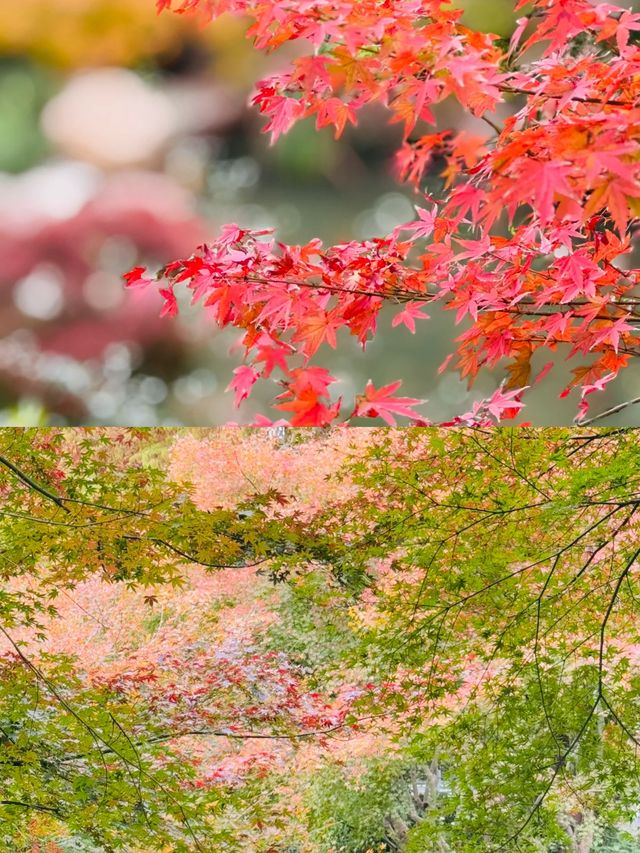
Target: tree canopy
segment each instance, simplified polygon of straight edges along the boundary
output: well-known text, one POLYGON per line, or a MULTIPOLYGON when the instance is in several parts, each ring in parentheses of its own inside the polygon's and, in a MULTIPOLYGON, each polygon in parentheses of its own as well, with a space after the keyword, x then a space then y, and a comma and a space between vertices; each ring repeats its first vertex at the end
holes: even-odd
POLYGON ((254 431, 248 430, 5 430, 0 435, 2 585, 0 721, 3 779, 0 813, 5 850, 72 849, 137 852, 218 850, 305 853, 385 851, 635 851, 631 826, 640 805, 637 769, 640 681, 637 601, 639 469, 636 430, 467 430, 254 431))
MULTIPOLYGON (((267 507, 280 496, 268 490, 232 508, 200 510, 167 475, 161 462, 167 439, 136 430, 91 431, 5 430, 0 433, 2 588, 0 599, 0 644, 3 651, 0 708, 3 784, 0 806, 4 843, 12 850, 28 838, 32 815, 44 815, 97 841, 103 849, 145 849, 206 850, 226 833, 209 825, 220 803, 233 807, 234 796, 221 797, 197 776, 198 749, 192 759, 177 747, 191 738, 276 738, 328 727, 333 721, 320 703, 306 696, 296 673, 281 657, 254 649, 248 637, 234 654, 216 656, 207 651, 204 632, 182 648, 169 646, 135 654, 127 647, 115 669, 92 660, 87 636, 77 662, 74 641, 63 654, 46 642, 65 602, 74 591, 89 584, 96 595, 107 584, 141 591, 142 610, 154 608, 158 587, 183 588, 187 581, 185 566, 198 566, 210 572, 244 573, 269 564, 272 570, 291 553, 313 550, 314 542, 305 543, 296 520, 284 522, 268 517, 267 507), (261 725, 274 719, 275 727, 261 725)), ((136 632, 134 615, 122 630, 136 632)), ((101 632, 109 627, 88 613, 101 632)))

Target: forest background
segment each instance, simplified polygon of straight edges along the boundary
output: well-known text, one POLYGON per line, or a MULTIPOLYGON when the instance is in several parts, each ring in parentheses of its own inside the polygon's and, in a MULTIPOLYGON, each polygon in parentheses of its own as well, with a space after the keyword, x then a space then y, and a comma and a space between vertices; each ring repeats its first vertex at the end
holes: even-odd
POLYGON ((430 853, 510 850, 552 853, 637 852, 639 702, 637 572, 638 444, 635 430, 272 430, 1 430, 2 552, 0 723, 3 787, 0 805, 2 849, 24 852, 256 851, 262 853, 430 853))

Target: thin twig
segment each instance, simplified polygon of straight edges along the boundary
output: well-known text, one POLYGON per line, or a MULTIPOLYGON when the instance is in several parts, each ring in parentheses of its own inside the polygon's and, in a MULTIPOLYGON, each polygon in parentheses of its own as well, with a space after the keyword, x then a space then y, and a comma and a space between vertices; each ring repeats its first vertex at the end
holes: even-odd
POLYGON ((625 409, 630 406, 640 403, 640 395, 634 398, 612 407, 605 411, 588 419, 579 421, 579 425, 582 426, 589 425, 625 409))

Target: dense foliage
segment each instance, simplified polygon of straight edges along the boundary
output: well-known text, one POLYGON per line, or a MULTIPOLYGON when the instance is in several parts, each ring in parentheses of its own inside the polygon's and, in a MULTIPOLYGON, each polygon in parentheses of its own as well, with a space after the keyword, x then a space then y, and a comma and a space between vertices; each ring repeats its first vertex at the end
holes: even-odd
POLYGON ((561 853, 637 850, 633 826, 640 802, 636 758, 640 729, 637 588, 638 441, 635 430, 468 430, 254 431, 4 431, 1 435, 2 553, 0 734, 3 742, 2 842, 8 850, 30 850, 40 841, 58 852, 72 842, 102 851, 248 850, 265 853, 340 853, 504 850, 561 853))
MULTIPOLYGON (((166 265, 157 275, 168 315, 178 312, 175 288, 186 282, 194 302, 202 302, 218 324, 241 329, 246 359, 230 383, 240 403, 259 379, 276 378, 283 388, 274 407, 288 414, 293 425, 327 425, 339 419, 381 417, 392 425, 397 414, 419 422, 418 399, 396 396, 400 381, 381 387, 371 381, 350 408, 330 390, 336 377, 311 361, 324 346, 336 347, 343 329, 365 346, 375 336, 384 306, 396 306, 393 322, 415 333, 429 303, 438 302, 465 324, 453 357, 460 374, 472 381, 479 371, 498 367, 506 379, 492 398, 457 420, 465 424, 515 416, 526 389, 546 376, 560 353, 576 362, 565 394, 578 391, 578 419, 586 418, 589 394, 605 387, 638 355, 637 270, 630 268, 638 208, 638 76, 640 15, 616 5, 588 0, 537 0, 513 4, 520 17, 511 39, 470 29, 461 22, 462 11, 440 0, 361 0, 345 3, 231 0, 184 0, 177 12, 199 11, 207 19, 229 12, 250 18, 249 33, 258 49, 274 50, 292 41, 302 44, 286 70, 259 82, 253 102, 268 119, 265 129, 275 140, 303 118, 314 117, 317 127, 332 126, 338 136, 371 104, 382 104, 404 131, 397 157, 398 175, 417 189, 417 218, 384 237, 326 247, 316 238, 302 246, 286 246, 267 233, 230 226, 188 258, 166 265), (454 133, 446 126, 452 103, 471 118, 468 128, 454 133)), ((148 286, 153 280, 138 267, 127 275, 129 287, 148 286)), ((159 0, 160 9, 173 5, 170 0, 159 0)))
POLYGON ((389 691, 383 700, 376 696, 372 710, 394 709, 394 719, 415 755, 438 756, 451 792, 433 806, 421 824, 420 838, 443 835, 456 851, 484 849, 536 849, 539 838, 561 839, 568 830, 579 833, 592 815, 612 821, 637 809, 638 681, 637 543, 638 445, 634 430, 583 434, 559 431, 474 431, 453 433, 388 432, 358 464, 359 493, 331 526, 355 544, 346 556, 352 575, 358 565, 368 588, 359 596, 360 652, 389 691))
MULTIPOLYGON (((133 431, 84 432, 5 430, 0 435, 1 540, 3 581, 0 601, 2 788, 0 806, 2 849, 20 850, 31 836, 33 815, 50 819, 44 828, 61 827, 97 842, 102 850, 137 849, 208 850, 229 840, 226 813, 242 806, 260 775, 265 756, 249 753, 226 765, 224 756, 208 743, 294 738, 339 725, 342 711, 318 692, 309 695, 297 669, 283 653, 260 647, 257 638, 268 622, 266 607, 251 616, 257 566, 275 566, 307 551, 312 561, 314 542, 306 542, 296 519, 276 520, 267 511, 280 494, 269 490, 232 509, 198 509, 181 489, 167 479, 162 463, 167 439, 133 431), (153 610, 164 587, 175 592, 162 631, 153 610), (227 607, 236 617, 216 634, 227 607), (109 589, 120 588, 117 600, 109 603, 109 589), (202 608, 207 595, 214 597, 209 608, 202 608), (74 624, 77 607, 85 621, 74 624), (239 593, 242 609, 232 608, 239 593)), ((260 791, 251 798, 252 821, 260 822, 260 791)), ((241 818, 230 818, 237 844, 241 818)))

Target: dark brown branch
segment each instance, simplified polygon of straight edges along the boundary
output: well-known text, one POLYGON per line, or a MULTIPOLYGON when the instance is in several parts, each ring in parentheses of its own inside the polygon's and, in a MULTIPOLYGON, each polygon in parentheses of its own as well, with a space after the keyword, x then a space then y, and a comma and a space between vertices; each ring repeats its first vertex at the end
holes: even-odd
MULTIPOLYGON (((637 105, 631 101, 625 101, 614 99, 605 100, 593 97, 572 97, 571 100, 581 103, 585 103, 603 106, 617 106, 622 107, 633 108, 637 105)), ((566 93, 555 95, 547 93, 540 93, 516 87, 506 86, 499 86, 500 91, 506 94, 514 94, 538 97, 542 96, 554 100, 560 100, 566 93)))
POLYGON ((61 497, 49 491, 37 483, 23 471, 3 455, 0 455, 0 463, 10 470, 14 475, 29 487, 56 504, 59 508, 68 513, 70 510, 65 506, 61 497))
MULTIPOLYGON (((130 742, 131 747, 142 747, 147 745, 175 740, 186 737, 206 737, 225 738, 233 740, 283 740, 292 741, 310 738, 326 736, 372 719, 389 716, 391 712, 383 712, 362 717, 349 723, 343 722, 327 728, 287 734, 280 734, 253 732, 234 732, 218 729, 191 729, 175 732, 169 732, 130 742)), ((77 753, 61 759, 60 764, 85 759, 88 753, 77 753)), ((119 754, 113 747, 99 748, 100 755, 119 754)))
POLYGON ((224 569, 243 568, 251 568, 262 564, 271 559, 271 555, 252 563, 233 564, 224 564, 210 563, 202 560, 180 549, 163 539, 156 537, 146 537, 128 534, 125 534, 123 538, 130 541, 148 541, 162 546, 193 563, 208 568, 224 569))
POLYGON ((20 807, 22 808, 55 814, 57 816, 61 816, 60 808, 46 806, 39 804, 31 803, 15 800, 1 800, 0 805, 20 807))

